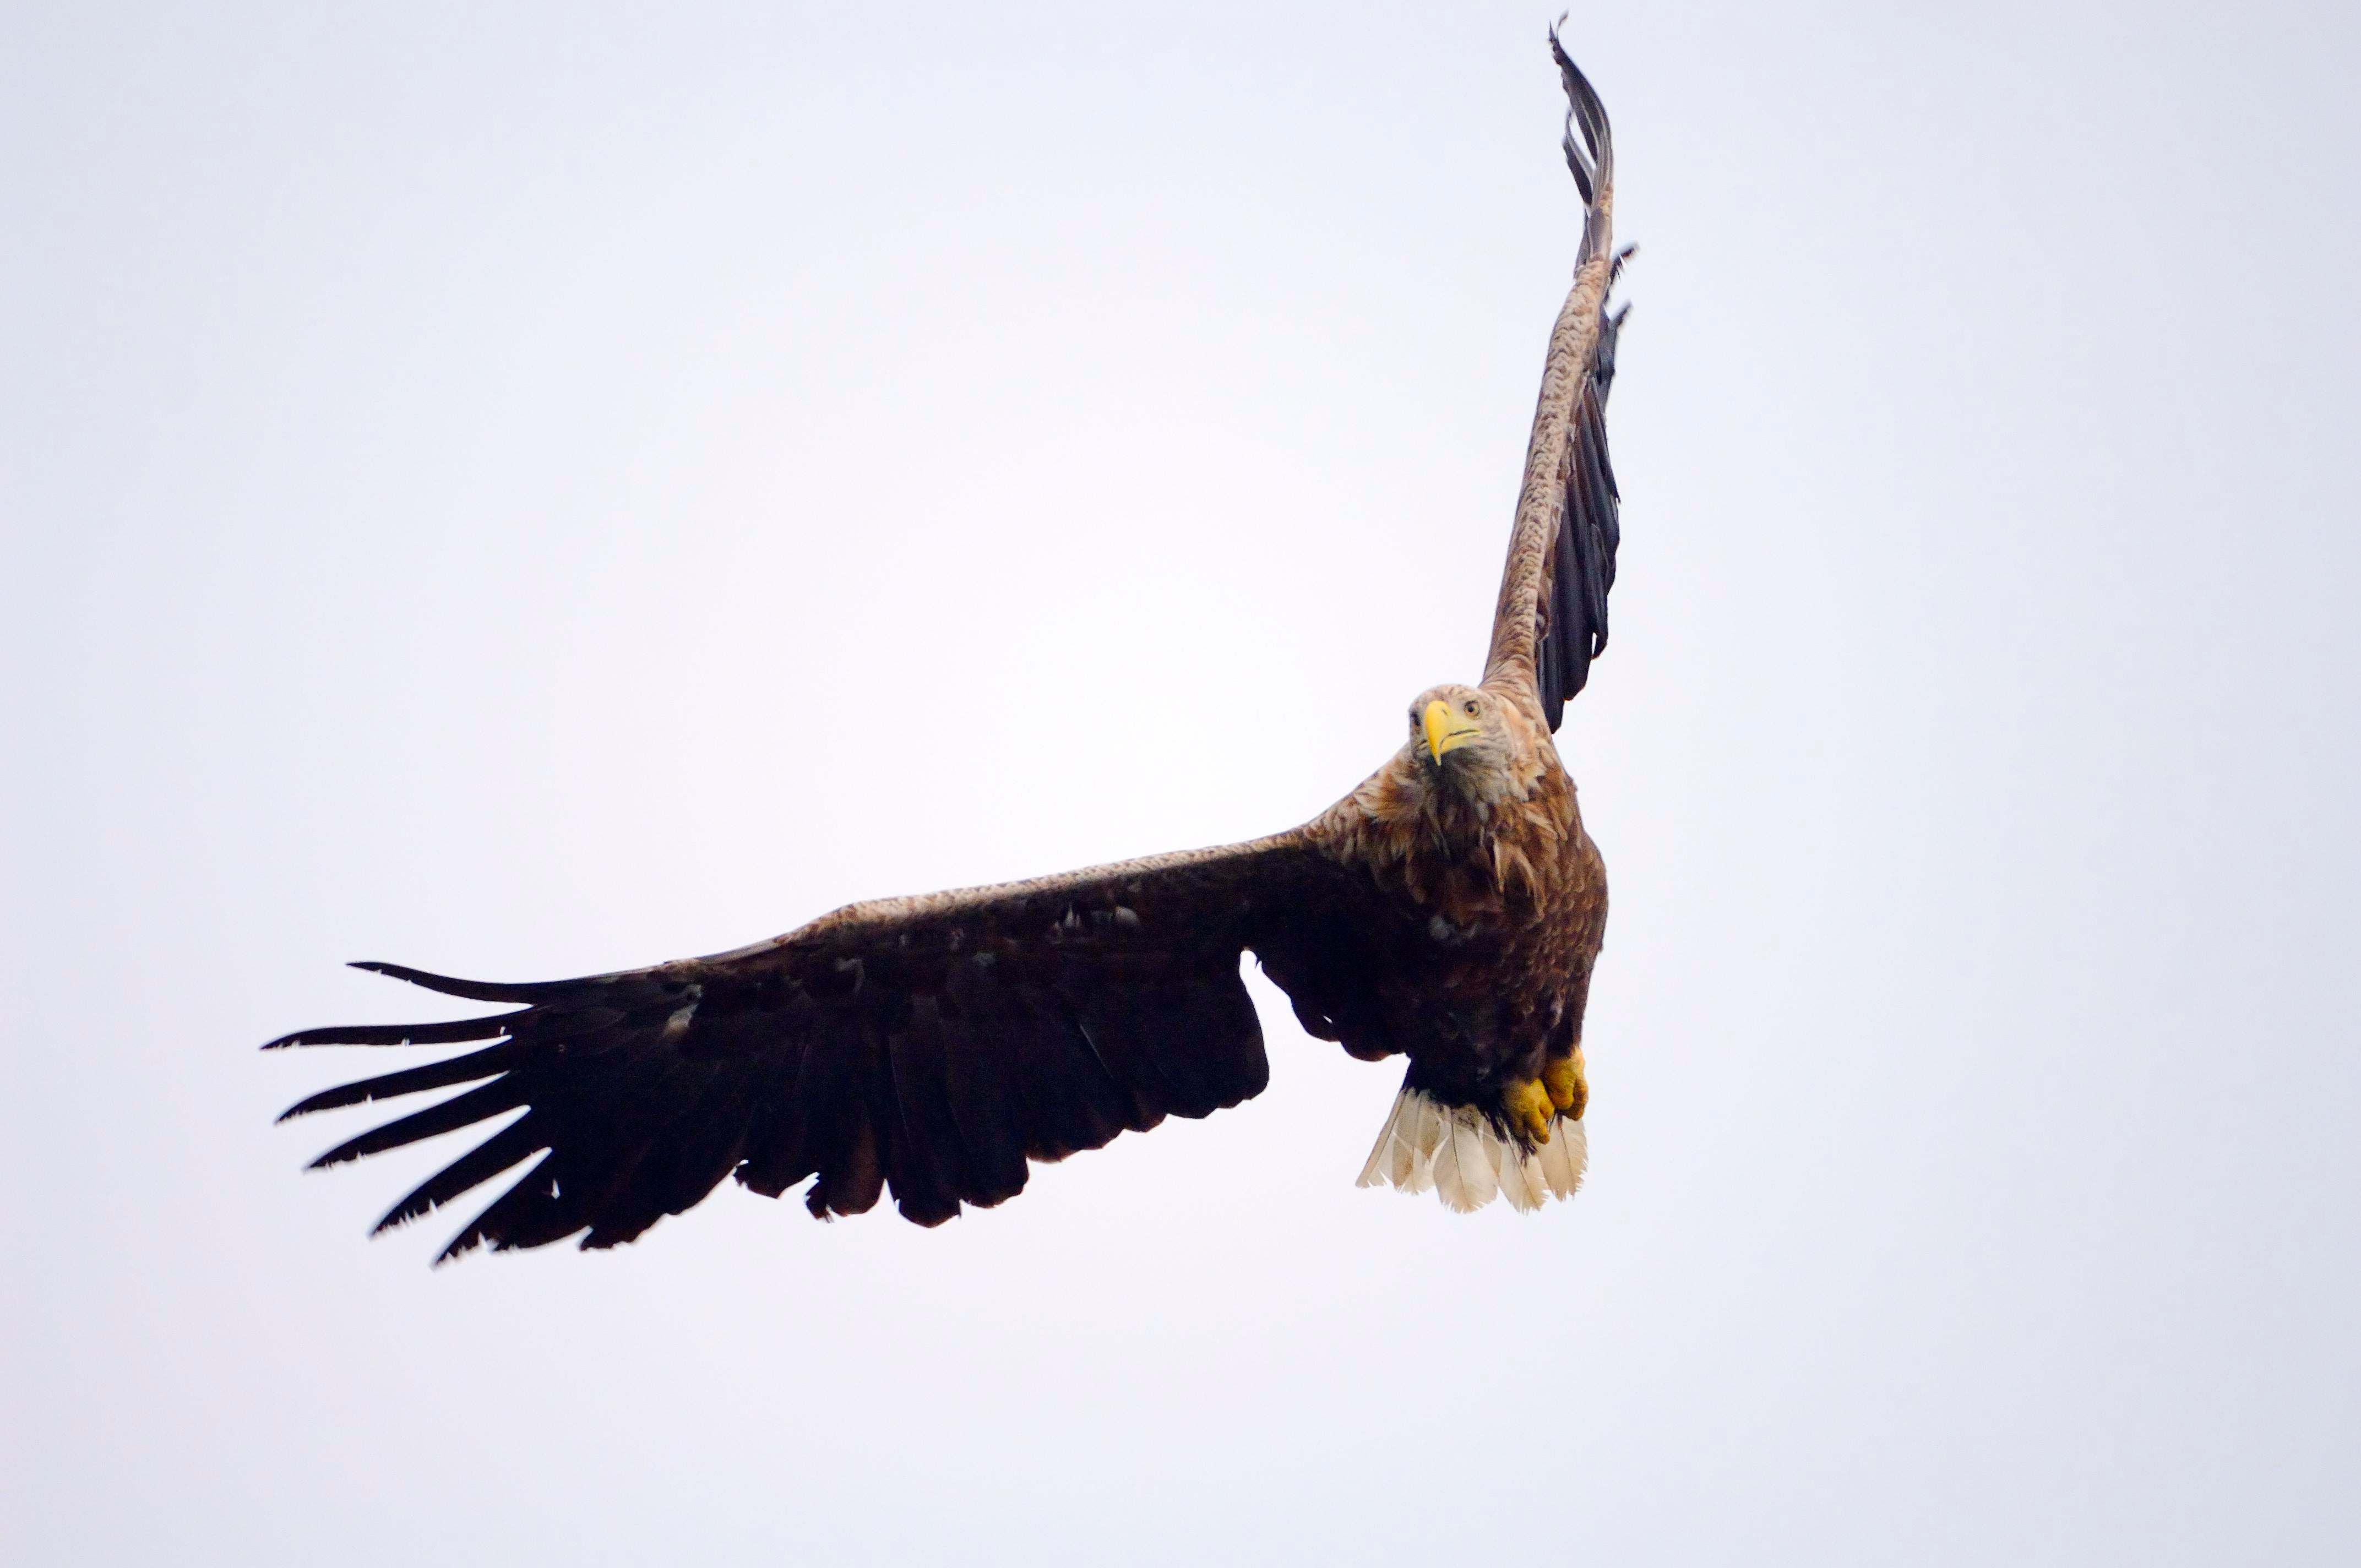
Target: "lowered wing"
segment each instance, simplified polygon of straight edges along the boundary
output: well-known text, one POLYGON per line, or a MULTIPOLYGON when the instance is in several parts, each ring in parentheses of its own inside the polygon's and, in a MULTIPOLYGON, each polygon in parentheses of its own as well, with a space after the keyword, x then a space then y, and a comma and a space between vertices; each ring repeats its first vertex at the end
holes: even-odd
POLYGON ((1315 1032, 1364 1054, 1386 1054, 1357 1030, 1356 990, 1372 955, 1358 944, 1380 924, 1355 913, 1355 884, 1295 833, 1223 849, 1168 855, 1017 883, 851 905, 785 936, 731 953, 587 979, 521 984, 470 982, 381 963, 360 966, 441 992, 516 1009, 460 1022, 305 1030, 268 1046, 482 1044, 460 1055, 335 1087, 299 1102, 281 1119, 467 1084, 461 1092, 345 1141, 313 1162, 326 1167, 519 1113, 393 1206, 378 1229, 414 1220, 531 1161, 443 1252, 536 1246, 580 1234, 584 1247, 614 1246, 695 1204, 727 1177, 770 1197, 806 1181, 805 1203, 818 1217, 866 1212, 890 1189, 903 1215, 925 1225, 1008 1199, 1026 1186, 1029 1160, 1054 1161, 1176 1115, 1199 1118, 1257 1094, 1269 1076, 1259 1025, 1238 970, 1242 950, 1257 949, 1315 1032))

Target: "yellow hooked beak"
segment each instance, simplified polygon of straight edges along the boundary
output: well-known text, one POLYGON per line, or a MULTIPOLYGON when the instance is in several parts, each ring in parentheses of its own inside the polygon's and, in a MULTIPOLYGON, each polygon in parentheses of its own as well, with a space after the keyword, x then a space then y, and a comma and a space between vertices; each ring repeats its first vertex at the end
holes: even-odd
POLYGON ((1430 701, 1423 712, 1422 724, 1432 758, 1439 764, 1444 754, 1477 738, 1481 732, 1480 726, 1445 702, 1438 699, 1430 701))

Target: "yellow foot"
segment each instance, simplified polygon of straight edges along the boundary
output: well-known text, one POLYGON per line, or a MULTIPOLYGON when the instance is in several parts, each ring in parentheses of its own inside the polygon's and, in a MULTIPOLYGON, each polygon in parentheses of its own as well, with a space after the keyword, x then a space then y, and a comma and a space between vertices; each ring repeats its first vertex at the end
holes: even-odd
POLYGON ((1549 1093, 1540 1080, 1525 1080, 1511 1084, 1503 1094, 1504 1110, 1511 1125, 1519 1128, 1536 1144, 1547 1144, 1550 1136, 1550 1124, 1554 1107, 1549 1093))
POLYGON ((1545 1085, 1549 1100, 1555 1109, 1574 1120, 1580 1120, 1587 1107, 1587 1089, 1583 1053, 1578 1046, 1569 1057, 1547 1061, 1542 1081, 1545 1085))

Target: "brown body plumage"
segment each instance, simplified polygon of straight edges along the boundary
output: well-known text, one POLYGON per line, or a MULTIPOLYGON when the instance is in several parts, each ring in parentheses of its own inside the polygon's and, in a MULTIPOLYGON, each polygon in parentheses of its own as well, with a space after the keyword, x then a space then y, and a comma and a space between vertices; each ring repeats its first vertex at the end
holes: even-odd
MULTIPOLYGON (((1513 1083, 1538 1079, 1547 1059, 1569 1058, 1577 1047, 1589 973, 1603 935, 1607 899, 1603 865, 1582 825, 1574 787, 1526 692, 1447 686, 1427 700, 1477 704, 1499 754, 1478 756, 1473 745, 1434 758, 1416 737, 1371 778, 1304 830, 1312 844, 1365 877, 1400 921, 1422 929, 1428 941, 1419 961, 1378 979, 1391 1014, 1384 1045, 1411 1057, 1411 1085, 1458 1101, 1482 1105, 1513 1083)), ((1347 1040, 1355 1054, 1374 1054, 1347 1040)))
POLYGON ((1367 1059, 1407 1056, 1405 1085, 1362 1179, 1437 1189, 1454 1207, 1474 1208, 1501 1191, 1521 1208, 1572 1192, 1583 1170, 1582 1018, 1608 907, 1604 874, 1551 735, 1604 641, 1618 526, 1602 420, 1620 317, 1607 314, 1612 159, 1604 110, 1552 37, 1570 104, 1565 148, 1586 205, 1575 282, 1553 334, 1483 681, 1421 694, 1401 750, 1312 823, 1263 839, 990 887, 859 904, 734 953, 574 981, 497 985, 363 965, 453 994, 519 1007, 456 1024, 307 1030, 271 1045, 487 1043, 461 1055, 331 1089, 296 1104, 288 1116, 467 1083, 475 1087, 349 1140, 314 1162, 328 1165, 523 1111, 394 1206, 380 1226, 413 1219, 527 1160, 533 1165, 446 1248, 533 1246, 578 1234, 588 1246, 614 1245, 697 1202, 725 1178, 773 1197, 799 1182, 815 1215, 860 1213, 890 1190, 905 1216, 929 1224, 1020 1191, 1031 1160, 1056 1160, 1173 1115, 1202 1116, 1258 1092, 1269 1070, 1239 959, 1253 951, 1310 1032, 1367 1059))

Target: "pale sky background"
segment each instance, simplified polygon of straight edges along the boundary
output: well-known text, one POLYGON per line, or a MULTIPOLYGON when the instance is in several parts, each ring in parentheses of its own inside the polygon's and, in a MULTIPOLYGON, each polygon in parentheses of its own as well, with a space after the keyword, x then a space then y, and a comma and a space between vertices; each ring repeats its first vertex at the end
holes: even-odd
POLYGON ((2356 1059, 2361 387, 2361 35, 2350 6, 1583 6, 1566 34, 1614 115, 1632 315, 1609 423, 1626 504, 1613 643, 1561 737, 1615 891, 1590 1019, 1592 1181, 1573 1205, 1469 1217, 1351 1184, 1400 1077, 1303 1037, 1259 979, 1275 1079, 1249 1106, 1040 1170, 1020 1201, 925 1233, 884 1212, 828 1227, 732 1188, 628 1249, 427 1262, 467 1210, 371 1244, 365 1227, 447 1148, 302 1173, 369 1113, 272 1127, 280 1107, 367 1064, 252 1047, 298 1025, 446 1014, 433 998, 336 966, 364 957, 504 979, 576 974, 738 945, 856 897, 990 880, 1269 831, 1323 808, 1394 747, 1410 695, 1477 670, 1541 360, 1577 235, 1541 5, 114 8, 12 4, 0 28, 0 466, 7 685, 6 1556, 38 1563, 2346 1563, 2361 1554, 2361 1059, 2356 1059))

